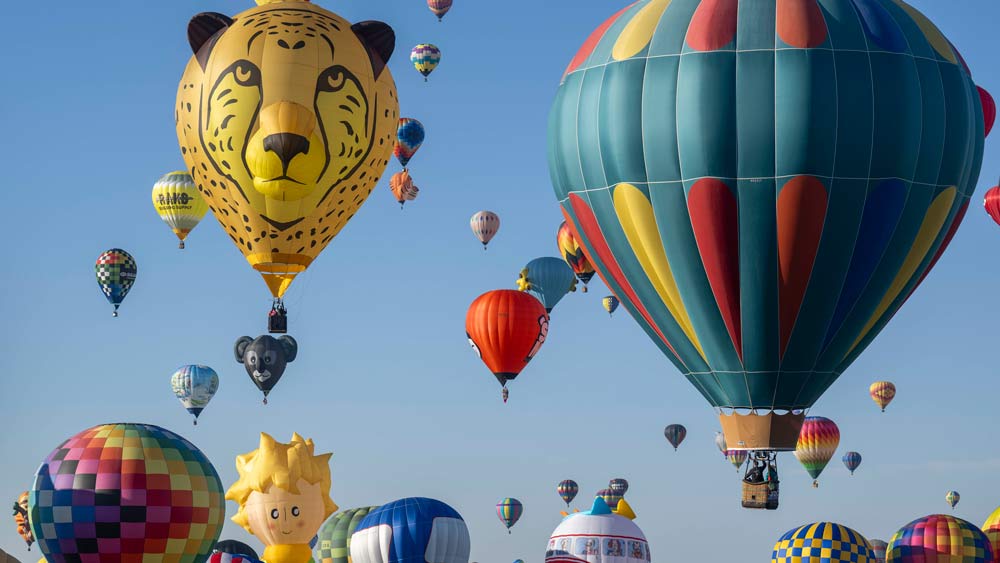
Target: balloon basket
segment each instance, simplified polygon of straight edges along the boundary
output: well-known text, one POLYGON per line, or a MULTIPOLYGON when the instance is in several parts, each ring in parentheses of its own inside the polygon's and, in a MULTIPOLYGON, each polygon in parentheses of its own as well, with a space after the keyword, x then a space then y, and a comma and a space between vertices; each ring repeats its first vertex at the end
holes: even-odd
POLYGON ((184 241, 180 241, 178 247, 178 248, 182 250, 185 249, 185 245, 184 241))
POLYGON ((778 491, 771 491, 767 483, 752 484, 744 481, 742 485, 742 503, 743 508, 752 509, 777 510, 779 502, 778 491))
POLYGON ((114 311, 112 315, 112 316, 116 318, 120 316, 119 315, 118 311, 114 311))
POLYGON ((265 397, 262 402, 263 405, 267 405, 268 404, 268 400, 267 397, 265 397))
POLYGON ((815 488, 819 488, 819 482, 814 480, 812 484, 812 487, 815 488))

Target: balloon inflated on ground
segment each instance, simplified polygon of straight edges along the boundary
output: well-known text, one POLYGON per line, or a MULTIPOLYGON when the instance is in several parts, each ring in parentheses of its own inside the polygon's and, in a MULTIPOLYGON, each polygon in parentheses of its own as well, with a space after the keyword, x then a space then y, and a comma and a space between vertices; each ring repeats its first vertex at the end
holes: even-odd
POLYGON ((449 563, 469 563, 471 543, 468 527, 462 517, 454 508, 439 500, 420 497, 411 497, 390 502, 369 513, 358 526, 351 539, 350 556, 352 563, 395 563, 429 561, 441 561, 449 563))
POLYGON ((989 540, 983 531, 967 521, 947 515, 930 515, 913 521, 897 531, 889 543, 886 556, 886 563, 925 563, 930 561, 953 563, 990 563, 994 561, 989 540))
POLYGON ((591 510, 570 514, 563 519, 550 536, 545 556, 545 563, 638 563, 651 561, 650 549, 642 530, 633 522, 634 514, 626 501, 621 501, 616 512, 611 510, 604 500, 599 497, 594 499, 591 510))
POLYGON ((828 522, 820 522, 802 526, 785 533, 775 545, 771 559, 772 563, 882 563, 877 559, 868 540, 855 531, 839 524, 828 522))
POLYGON ((200 563, 210 554, 221 532, 225 516, 225 508, 221 482, 215 468, 198 448, 173 432, 153 425, 118 423, 97 426, 79 433, 65 441, 51 453, 39 467, 29 498, 29 521, 40 550, 51 562, 100 560, 141 561, 149 563, 200 563), (66 517, 72 513, 72 525, 66 525, 66 517))
POLYGON ((1000 552, 1000 507, 998 507, 987 519, 984 523, 981 529, 982 529, 991 545, 995 558, 1000 552))
POLYGON ((314 560, 318 563, 349 563, 351 539, 358 526, 369 513, 380 507, 374 506, 342 510, 331 516, 322 526, 318 535, 318 542, 314 550, 314 560))

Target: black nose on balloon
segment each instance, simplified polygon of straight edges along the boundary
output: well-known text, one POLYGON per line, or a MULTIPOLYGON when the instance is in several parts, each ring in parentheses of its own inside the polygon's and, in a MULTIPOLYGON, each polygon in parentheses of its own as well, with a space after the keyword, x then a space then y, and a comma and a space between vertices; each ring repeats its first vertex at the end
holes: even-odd
POLYGON ((274 152, 279 158, 286 169, 295 156, 308 152, 309 148, 309 140, 301 135, 290 133, 271 134, 264 138, 264 147, 265 151, 274 152))

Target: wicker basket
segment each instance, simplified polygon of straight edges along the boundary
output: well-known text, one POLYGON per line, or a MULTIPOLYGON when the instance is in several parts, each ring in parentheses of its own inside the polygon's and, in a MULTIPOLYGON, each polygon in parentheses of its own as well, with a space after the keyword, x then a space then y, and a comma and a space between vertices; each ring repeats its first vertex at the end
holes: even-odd
POLYGON ((767 483, 763 483, 755 484, 744 481, 742 487, 742 506, 745 508, 774 510, 778 508, 778 490, 770 491, 767 483))

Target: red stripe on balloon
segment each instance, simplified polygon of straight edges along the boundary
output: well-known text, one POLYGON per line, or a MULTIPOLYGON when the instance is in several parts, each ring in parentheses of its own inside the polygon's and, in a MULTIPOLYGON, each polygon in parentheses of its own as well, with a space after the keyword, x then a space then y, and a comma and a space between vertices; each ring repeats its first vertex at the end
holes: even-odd
POLYGON ((946 235, 941 245, 926 269, 903 302, 904 304, 922 283, 926 277, 935 266, 949 245, 956 233, 965 216, 970 203, 966 201, 956 214, 955 218, 946 235))
MULTIPOLYGON (((575 224, 567 212, 563 209, 564 216, 575 232, 580 233, 580 227, 587 238, 577 238, 592 264, 598 264, 588 255, 591 251, 595 252, 609 274, 622 289, 628 299, 679 361, 683 364, 683 360, 678 354, 658 327, 647 310, 642 304, 611 251, 600 229, 597 219, 587 203, 581 198, 575 194, 570 194, 569 199, 570 204, 579 221, 579 225, 575 224), (588 250, 584 245, 584 241, 593 246, 588 250)), ((600 269, 595 269, 607 286, 611 286, 600 269)))
POLYGON ((788 181, 782 189, 777 199, 777 238, 779 265, 780 339, 780 358, 784 354, 810 279, 821 238, 827 209, 827 192, 822 182, 813 176, 799 176, 788 181))
POLYGON ((977 86, 977 88, 981 102, 984 118, 985 131, 984 136, 989 136, 995 122, 997 111, 996 105, 994 100, 987 90, 977 86))
POLYGON ((793 47, 804 48, 811 48, 821 46, 827 39, 827 28, 825 20, 816 0, 777 0, 776 11, 776 27, 778 35, 784 42, 793 47))
POLYGON ((737 27, 738 0, 702 0, 692 17, 688 28, 686 40, 688 46, 697 51, 711 51, 719 49, 731 43, 735 38, 737 27))
POLYGON ((624 12, 628 10, 638 2, 634 2, 621 10, 608 19, 595 30, 591 34, 575 55, 564 72, 563 78, 570 73, 576 70, 593 52, 596 47, 607 31, 624 12))
POLYGON ((728 186, 719 179, 708 178, 696 181, 688 196, 688 209, 697 244, 707 276, 718 306, 740 360, 742 355, 739 280, 739 246, 737 202, 728 186))
POLYGON ((1000 186, 996 186, 987 191, 984 198, 984 205, 985 209, 991 218, 1000 226, 1000 186))

